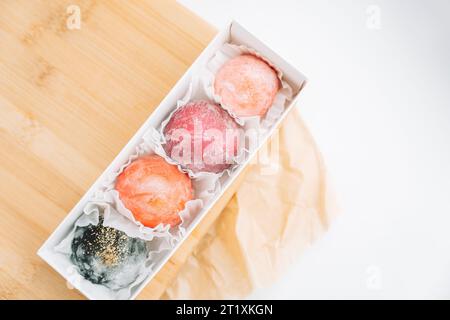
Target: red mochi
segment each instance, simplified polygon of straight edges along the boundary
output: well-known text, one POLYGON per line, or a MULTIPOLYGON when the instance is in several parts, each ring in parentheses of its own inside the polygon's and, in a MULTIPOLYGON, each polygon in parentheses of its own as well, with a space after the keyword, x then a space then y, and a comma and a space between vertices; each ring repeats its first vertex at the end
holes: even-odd
POLYGON ((206 172, 219 173, 228 168, 232 165, 232 157, 237 155, 239 144, 239 136, 240 132, 239 127, 232 117, 222 108, 216 104, 201 100, 191 102, 181 107, 174 113, 164 129, 164 134, 166 141, 164 148, 168 156, 194 172, 206 172))

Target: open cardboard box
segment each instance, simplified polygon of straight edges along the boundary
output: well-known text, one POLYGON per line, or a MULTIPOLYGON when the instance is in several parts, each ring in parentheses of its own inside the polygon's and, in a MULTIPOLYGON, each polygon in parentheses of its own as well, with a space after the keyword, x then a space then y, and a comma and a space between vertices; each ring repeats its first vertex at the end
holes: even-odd
MULTIPOLYGON (((234 192, 238 187, 239 178, 257 151, 262 147, 295 105, 299 94, 306 81, 304 75, 298 71, 251 34, 237 22, 233 21, 225 28, 219 32, 177 83, 151 115, 107 168, 69 213, 38 251, 38 255, 70 282, 73 272, 66 263, 62 263, 54 251, 54 247, 69 233, 77 219, 81 216, 83 209, 89 200, 110 172, 117 170, 126 160, 140 142, 142 136, 151 127, 158 128, 161 122, 168 117, 175 107, 177 100, 183 97, 188 88, 192 75, 196 74, 223 44, 227 42, 244 45, 254 49, 268 59, 283 72, 283 79, 293 88, 293 98, 286 107, 283 113, 267 134, 260 139, 259 144, 253 152, 223 183, 221 192, 201 210, 189 227, 184 238, 154 266, 153 271, 137 286, 132 291, 131 299, 134 299, 151 280, 171 257, 204 217, 209 213, 212 208, 223 207, 234 192)), ((101 298, 94 293, 88 292, 74 282, 73 286, 89 299, 96 299, 101 298)))

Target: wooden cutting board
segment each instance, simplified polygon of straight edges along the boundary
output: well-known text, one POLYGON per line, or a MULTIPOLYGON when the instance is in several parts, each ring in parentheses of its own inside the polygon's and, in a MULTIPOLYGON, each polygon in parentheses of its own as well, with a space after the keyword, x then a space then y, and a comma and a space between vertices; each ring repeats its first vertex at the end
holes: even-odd
MULTIPOLYGON (((215 34, 213 28, 174 1, 160 0, 102 0, 55 0, 51 1, 1 0, 0 5, 0 283, 0 299, 82 299, 81 294, 68 288, 66 281, 36 255, 37 250, 165 96, 215 34)), ((235 189, 237 182, 140 295, 139 298, 158 298, 174 278, 178 270, 199 240, 222 210, 235 189)))

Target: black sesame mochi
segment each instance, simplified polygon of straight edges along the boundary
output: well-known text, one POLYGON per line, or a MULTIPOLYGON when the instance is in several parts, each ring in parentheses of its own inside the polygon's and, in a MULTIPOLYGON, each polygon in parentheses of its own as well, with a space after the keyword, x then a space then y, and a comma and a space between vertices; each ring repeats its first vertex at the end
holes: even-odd
POLYGON ((72 242, 72 249, 71 260, 77 266, 80 273, 84 278, 95 284, 100 284, 114 290, 118 290, 126 287, 136 280, 143 263, 144 263, 148 252, 146 244, 144 240, 129 237, 123 232, 113 228, 103 226, 102 218, 98 225, 90 225, 76 228, 74 238, 72 242))

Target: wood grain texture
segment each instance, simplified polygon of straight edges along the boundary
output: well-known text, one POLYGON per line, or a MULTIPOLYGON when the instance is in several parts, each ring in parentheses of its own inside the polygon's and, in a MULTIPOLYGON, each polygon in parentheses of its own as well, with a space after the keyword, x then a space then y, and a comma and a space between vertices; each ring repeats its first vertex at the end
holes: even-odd
MULTIPOLYGON (((68 289, 65 280, 36 255, 37 250, 160 102, 215 34, 215 30, 200 19, 173 1, 159 0, 103 0, 55 0, 51 1, 1 0, 0 5, 0 237, 0 299, 78 299, 83 297, 77 291, 68 289), (73 3, 81 8, 81 30, 67 29, 67 7, 73 3)), ((231 188, 170 261, 144 290, 138 298, 158 298, 172 280, 192 249, 224 207, 233 192, 231 188)))

